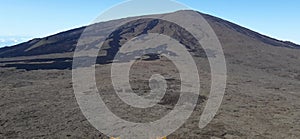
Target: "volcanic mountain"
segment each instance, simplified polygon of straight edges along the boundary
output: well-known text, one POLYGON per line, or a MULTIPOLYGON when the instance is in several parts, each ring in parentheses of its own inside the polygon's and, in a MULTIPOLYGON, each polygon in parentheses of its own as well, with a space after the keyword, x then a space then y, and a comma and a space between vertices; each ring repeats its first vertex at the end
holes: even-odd
MULTIPOLYGON (((8 57, 29 56, 44 55, 48 54, 63 53, 73 52, 75 49, 78 40, 81 34, 86 27, 82 27, 76 29, 70 30, 50 36, 43 38, 34 39, 30 41, 13 46, 2 48, 0 50, 0 57, 4 58, 8 57)), ((180 11, 172 14, 178 14, 178 17, 180 17, 182 13, 196 13, 200 16, 201 15, 205 18, 212 27, 217 34, 220 39, 228 39, 231 43, 240 42, 244 42, 244 44, 263 43, 267 45, 279 47, 296 48, 300 48, 300 46, 296 44, 290 42, 284 41, 280 41, 258 33, 248 29, 222 19, 205 14, 199 12, 191 11, 180 11)), ((147 15, 142 17, 135 17, 122 19, 94 24, 91 26, 98 26, 99 30, 93 32, 98 35, 110 28, 125 20, 125 21, 131 19, 147 18, 147 15)), ((165 24, 158 21, 156 24, 154 20, 141 19, 132 24, 138 24, 139 27, 143 27, 140 30, 148 28, 151 30, 157 26, 165 28, 165 24)), ((194 18, 197 18, 196 14, 194 18)), ((169 32, 166 29, 165 32, 169 32)), ((89 42, 93 44, 93 41, 89 42)), ((161 16, 160 14, 156 16, 161 16)))
POLYGON ((80 37, 83 32, 91 34, 91 38, 86 38, 84 44, 90 46, 97 45, 100 41, 104 41, 103 51, 101 50, 97 59, 96 72, 98 89, 109 107, 117 115, 130 121, 139 122, 156 120, 168 113, 174 106, 178 99, 178 89, 181 83, 174 64, 161 56, 150 55, 148 59, 141 60, 133 64, 130 83, 135 93, 142 95, 150 90, 147 84, 151 73, 162 71, 170 90, 154 109, 142 110, 133 108, 123 104, 113 93, 114 91, 108 73, 112 59, 126 41, 142 34, 153 33, 158 33, 170 36, 178 40, 192 55, 199 68, 201 83, 201 91, 195 111, 190 118, 182 127, 167 138, 284 138, 295 138, 300 137, 300 93, 300 46, 291 42, 278 40, 264 35, 222 19, 195 11, 178 11, 173 13, 126 18, 92 24, 98 30, 84 30, 88 27, 77 28, 43 38, 38 38, 13 46, 0 48, 0 108, 1 112, 0 123, 0 138, 108 138, 93 127, 82 114, 73 93, 72 82, 72 67, 73 55, 80 37), (152 18, 172 15, 180 19, 187 15, 191 15, 195 18, 204 17, 215 32, 223 48, 227 66, 227 86, 222 104, 216 116, 208 126, 202 129, 198 127, 199 118, 208 98, 211 78, 209 64, 206 57, 214 56, 213 52, 207 54, 191 35, 178 25, 163 20, 152 18), (125 21, 129 21, 106 37, 107 31, 125 21))

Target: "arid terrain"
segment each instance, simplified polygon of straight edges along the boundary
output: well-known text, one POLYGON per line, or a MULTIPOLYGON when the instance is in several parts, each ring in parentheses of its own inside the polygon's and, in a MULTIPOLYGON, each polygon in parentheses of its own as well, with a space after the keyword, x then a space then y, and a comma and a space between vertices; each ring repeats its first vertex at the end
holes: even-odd
MULTIPOLYGON (((203 130, 198 127, 199 120, 210 90, 210 69, 207 57, 212 55, 203 53, 203 49, 198 45, 179 27, 167 22, 155 19, 138 19, 128 23, 125 27, 113 33, 112 37, 105 40, 107 54, 97 58, 96 77, 98 90, 109 108, 117 115, 127 120, 138 122, 158 119, 172 109, 177 102, 180 83, 178 72, 173 64, 164 57, 149 59, 141 59, 134 63, 130 73, 130 84, 136 93, 142 95, 149 92, 148 81, 152 74, 159 72, 168 80, 168 90, 165 96, 155 108, 146 110, 132 108, 118 100, 114 92, 109 75, 111 61, 111 56, 123 42, 143 32, 150 33, 158 32, 176 38, 191 51, 194 59, 198 66, 201 83, 201 90, 197 105, 192 115, 182 127, 167 138, 174 139, 196 139, 200 138, 223 139, 232 139, 247 138, 252 139, 277 138, 296 139, 300 137, 300 46, 294 43, 281 41, 268 37, 216 17, 192 11, 180 11, 173 13, 169 13, 179 18, 185 14, 202 15, 214 30, 222 45, 227 65, 227 85, 222 104, 215 118, 203 130)), ((72 80, 72 57, 78 40, 85 27, 81 27, 44 38, 36 39, 11 47, 0 48, 0 138, 70 138, 74 139, 89 138, 108 138, 92 126, 86 119, 79 108, 73 91, 72 80)), ((95 33, 104 32, 120 22, 136 18, 133 17, 94 24, 100 29, 95 33)), ((103 36, 97 36, 86 41, 90 44, 97 43, 103 36)))

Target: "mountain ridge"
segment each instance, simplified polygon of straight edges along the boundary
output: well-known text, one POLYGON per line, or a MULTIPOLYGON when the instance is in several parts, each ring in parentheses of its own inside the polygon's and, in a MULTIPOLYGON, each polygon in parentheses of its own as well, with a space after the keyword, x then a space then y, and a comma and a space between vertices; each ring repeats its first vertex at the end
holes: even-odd
MULTIPOLYGON (((74 52, 75 48, 76 48, 77 40, 80 38, 81 34, 87 26, 76 28, 42 38, 38 38, 30 40, 30 41, 19 44, 12 46, 0 48, 0 58, 4 58, 24 56, 32 56, 49 54, 62 53, 74 52)), ((255 40, 262 42, 268 45, 279 47, 283 47, 299 49, 300 45, 287 41, 280 40, 264 35, 241 26, 223 19, 213 16, 196 11, 188 10, 183 10, 181 11, 177 11, 172 13, 160 14, 155 15, 158 16, 169 14, 176 14, 182 12, 186 12, 197 13, 203 16, 208 22, 212 27, 212 24, 218 24, 231 30, 237 32, 255 40)), ((101 30, 99 31, 105 30, 106 27, 111 27, 118 24, 122 21, 130 20, 131 19, 146 18, 151 15, 146 15, 144 16, 130 17, 112 20, 111 21, 99 22, 88 26, 100 26, 101 30)))

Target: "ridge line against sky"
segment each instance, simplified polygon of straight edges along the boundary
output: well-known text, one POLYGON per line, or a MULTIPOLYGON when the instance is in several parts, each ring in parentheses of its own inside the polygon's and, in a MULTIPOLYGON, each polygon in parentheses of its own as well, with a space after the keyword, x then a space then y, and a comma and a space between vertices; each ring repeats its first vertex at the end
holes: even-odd
MULTIPOLYGON (((0 23, 0 47, 5 45, 6 41, 13 41, 13 44, 19 43, 34 38, 41 38, 71 29, 87 25, 97 18, 102 13, 113 6, 120 3, 124 2, 124 0, 91 0, 88 2, 77 0, 46 0, 42 1, 34 0, 2 0, 0 6, 0 16, 2 20, 0 23)), ((300 24, 300 9, 298 8, 300 5, 300 1, 293 0, 287 1, 262 0, 242 1, 238 0, 224 1, 217 1, 201 0, 197 1, 193 0, 177 0, 178 2, 186 5, 197 11, 224 19, 252 30, 279 40, 289 41, 300 44, 300 35, 298 35, 300 31, 299 22, 300 24)))

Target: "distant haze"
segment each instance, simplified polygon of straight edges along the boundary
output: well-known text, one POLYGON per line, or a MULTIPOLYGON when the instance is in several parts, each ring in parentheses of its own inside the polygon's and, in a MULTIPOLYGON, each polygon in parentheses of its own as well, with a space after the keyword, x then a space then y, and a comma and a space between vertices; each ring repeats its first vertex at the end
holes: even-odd
POLYGON ((25 42, 31 39, 32 39, 32 37, 24 36, 0 36, 0 48, 2 47, 15 45, 20 43, 25 42))

